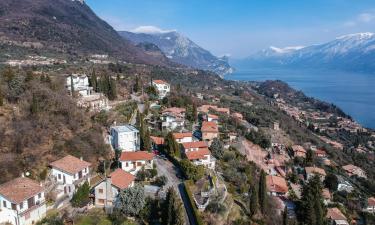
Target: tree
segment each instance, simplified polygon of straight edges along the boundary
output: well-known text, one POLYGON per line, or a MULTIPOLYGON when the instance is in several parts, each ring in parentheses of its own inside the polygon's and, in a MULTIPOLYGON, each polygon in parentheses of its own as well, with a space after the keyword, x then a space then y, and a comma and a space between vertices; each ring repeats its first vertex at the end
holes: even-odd
POLYGON ((172 156, 175 156, 180 157, 180 149, 179 145, 175 139, 172 132, 169 132, 166 137, 165 142, 166 149, 165 147, 166 153, 172 156))
POLYGON ((26 73, 25 82, 29 82, 33 80, 34 79, 34 75, 32 70, 28 70, 26 73))
POLYGON ((71 94, 74 98, 75 96, 74 92, 75 94, 75 92, 73 80, 73 76, 71 74, 70 79, 70 84, 71 94))
POLYGON ((1 75, 5 82, 9 83, 15 76, 15 72, 13 70, 10 66, 6 66, 8 67, 4 68, 1 75))
POLYGON ((288 225, 288 210, 287 206, 284 207, 283 216, 283 225, 288 225))
POLYGON ((197 166, 192 163, 189 160, 185 159, 184 159, 179 162, 180 166, 181 169, 186 178, 189 179, 196 181, 200 179, 204 176, 205 170, 204 166, 201 165, 197 166))
POLYGON ((305 165, 306 166, 312 166, 314 162, 314 152, 310 149, 309 149, 306 154, 305 165))
POLYGON ((136 93, 140 91, 141 87, 140 88, 140 83, 139 76, 136 76, 135 79, 135 83, 133 89, 134 93, 136 93))
POLYGON ((250 198, 250 203, 249 207, 250 211, 250 215, 251 217, 255 215, 257 213, 258 207, 258 194, 257 189, 255 185, 251 185, 250 190, 250 194, 249 192, 250 198))
POLYGON ((222 159, 224 154, 224 146, 222 142, 217 138, 214 138, 212 143, 210 147, 211 152, 214 157, 218 159, 222 159))
POLYGON ((261 170, 259 182, 259 198, 258 196, 259 201, 259 205, 262 213, 266 212, 265 211, 266 201, 267 194, 266 185, 266 175, 264 171, 265 170, 261 170))
POLYGON ((74 194, 71 200, 72 206, 77 207, 82 207, 88 203, 89 201, 90 185, 86 181, 83 185, 79 186, 77 190, 74 194))
POLYGON ((332 192, 337 190, 338 186, 338 180, 337 176, 331 173, 329 173, 325 178, 324 183, 325 187, 329 189, 331 192, 332 190, 332 192))
POLYGON ((126 189, 121 191, 118 196, 118 200, 115 203, 115 210, 119 211, 122 215, 127 216, 136 216, 141 211, 145 204, 145 197, 144 190, 141 186, 137 185, 137 186, 129 188, 126 189))
POLYGON ((32 115, 34 115, 38 114, 40 109, 39 110, 40 106, 39 108, 39 102, 35 94, 33 94, 32 99, 32 101, 30 107, 30 111, 32 115))
POLYGON ((109 100, 115 100, 117 97, 117 89, 115 80, 113 79, 112 79, 109 75, 107 79, 109 79, 108 82, 109 86, 108 90, 109 88, 107 95, 109 100))
POLYGON ((97 89, 98 83, 96 74, 94 69, 91 77, 89 81, 90 81, 90 86, 94 88, 92 89, 96 92, 99 90, 97 89))
POLYGON ((166 198, 164 205, 165 212, 163 213, 162 220, 162 224, 167 225, 181 225, 185 224, 184 215, 184 211, 181 200, 177 197, 175 190, 172 187, 168 189, 168 190, 166 198))
POLYGON ((2 90, 1 83, 0 84, 0 106, 3 106, 4 102, 4 98, 2 90))

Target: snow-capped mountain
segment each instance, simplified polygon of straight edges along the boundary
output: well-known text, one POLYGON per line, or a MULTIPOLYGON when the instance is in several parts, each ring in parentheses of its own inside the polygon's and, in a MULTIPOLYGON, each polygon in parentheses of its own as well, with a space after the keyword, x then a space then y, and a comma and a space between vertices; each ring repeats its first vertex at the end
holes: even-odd
POLYGON ((355 34, 351 34, 339 37, 327 43, 304 47, 300 46, 296 47, 279 48, 273 47, 260 51, 243 60, 241 60, 237 63, 239 67, 258 67, 271 66, 316 68, 339 69, 352 71, 375 72, 375 34, 371 33, 359 33, 355 34))
POLYGON ((143 43, 151 43, 157 45, 170 60, 184 65, 200 69, 212 71, 220 75, 231 73, 233 70, 229 64, 226 57, 217 57, 196 44, 188 38, 173 30, 165 31, 155 27, 146 26, 148 27, 141 27, 131 32, 127 31, 120 31, 119 34, 123 37, 131 41, 136 44, 143 43))

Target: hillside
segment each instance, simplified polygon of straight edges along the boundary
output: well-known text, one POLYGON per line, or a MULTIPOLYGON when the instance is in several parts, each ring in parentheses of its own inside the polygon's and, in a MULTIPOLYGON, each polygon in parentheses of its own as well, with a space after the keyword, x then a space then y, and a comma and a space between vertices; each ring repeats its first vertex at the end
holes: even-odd
POLYGON ((58 54, 66 53, 69 57, 90 55, 91 54, 108 54, 114 57, 131 62, 151 64, 162 64, 166 63, 154 58, 121 37, 118 34, 112 27, 102 20, 82 1, 60 0, 2 0, 0 3, 0 43, 4 51, 11 56, 17 56, 15 49, 22 48, 23 51, 37 53, 43 52, 60 53, 58 54))
POLYGON ((199 69, 207 70, 223 75, 229 73, 233 70, 229 64, 226 58, 220 58, 215 56, 208 51, 199 46, 190 39, 175 31, 163 31, 147 32, 143 31, 137 32, 120 31, 119 34, 126 39, 131 41, 136 44, 145 42, 154 44, 159 47, 170 60, 177 63, 191 67, 199 69))

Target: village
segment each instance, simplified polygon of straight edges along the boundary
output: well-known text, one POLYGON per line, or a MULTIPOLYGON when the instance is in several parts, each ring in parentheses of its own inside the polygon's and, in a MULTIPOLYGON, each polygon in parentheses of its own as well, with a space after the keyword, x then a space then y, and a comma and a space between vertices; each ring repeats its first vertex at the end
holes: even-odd
MULTIPOLYGON (((348 215, 343 205, 337 201, 339 194, 356 192, 357 186, 353 183, 353 179, 367 179, 366 172, 358 166, 350 164, 338 168, 336 162, 330 158, 325 150, 310 143, 293 143, 277 137, 284 133, 280 125, 281 121, 275 121, 270 129, 273 133, 269 144, 254 143, 241 132, 228 128, 227 120, 249 133, 258 133, 260 128, 247 121, 241 113, 222 105, 218 98, 210 98, 198 92, 194 97, 200 104, 189 104, 185 107, 168 106, 168 97, 175 94, 177 88, 163 80, 152 80, 142 85, 142 90, 132 95, 130 100, 120 102, 112 101, 104 94, 96 91, 86 74, 71 74, 66 77, 66 89, 76 101, 78 107, 83 108, 89 113, 114 110, 118 104, 133 104, 126 121, 114 121, 102 137, 112 150, 112 155, 115 166, 110 168, 101 162, 96 163, 102 167, 100 171, 79 155, 68 155, 50 163, 45 180, 33 180, 28 173, 23 173, 20 177, 0 185, 0 224, 5 223, 24 225, 34 224, 47 216, 49 211, 66 211, 73 215, 85 210, 102 209, 109 214, 116 208, 119 201, 119 193, 130 188, 142 187, 147 197, 165 199, 170 187, 183 197, 183 190, 188 194, 188 200, 182 198, 185 209, 185 220, 187 224, 196 224, 191 217, 190 209, 195 217, 204 216, 211 203, 233 205, 245 208, 248 190, 239 191, 241 184, 236 188, 229 181, 227 168, 233 158, 243 158, 247 161, 254 163, 256 170, 264 172, 265 176, 267 194, 276 204, 276 213, 281 216, 286 210, 291 221, 296 217, 296 200, 302 198, 303 187, 317 176, 323 185, 322 194, 327 210, 327 218, 332 225, 361 224, 361 219, 353 215, 348 215), (78 194, 85 188, 89 189, 88 198, 81 202, 77 202, 78 194), (331 167, 336 169, 340 175, 333 174, 331 167), (146 105, 144 95, 151 96, 146 105), (184 189, 179 188, 182 183, 184 189)), ((277 99, 278 107, 287 113, 290 117, 303 123, 310 120, 329 119, 331 115, 327 114, 319 115, 290 106, 281 99, 277 99)), ((342 118, 338 123, 340 128, 353 132, 363 128, 350 120, 342 118)), ((369 196, 361 207, 364 212, 375 213, 375 197, 369 196)), ((95 60, 106 60, 106 56, 97 55, 95 60)), ((313 124, 321 129, 330 129, 321 124, 313 124)), ((226 218, 231 213, 227 211, 226 218)))

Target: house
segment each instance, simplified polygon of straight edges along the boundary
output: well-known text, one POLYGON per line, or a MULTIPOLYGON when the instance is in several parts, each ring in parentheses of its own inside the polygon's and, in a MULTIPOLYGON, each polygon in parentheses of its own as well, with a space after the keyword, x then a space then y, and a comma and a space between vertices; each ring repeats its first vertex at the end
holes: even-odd
POLYGON ((91 87, 89 87, 89 80, 87 75, 85 74, 73 74, 67 77, 66 78, 66 87, 69 92, 72 92, 72 86, 74 92, 78 92, 81 96, 87 96, 91 95, 93 88, 91 87))
POLYGON ((134 126, 130 125, 121 125, 119 126, 112 126, 110 130, 111 136, 111 142, 114 149, 119 149, 119 150, 131 152, 138 151, 140 147, 140 142, 139 131, 134 126))
POLYGON ((134 152, 122 152, 122 153, 119 160, 121 162, 123 170, 130 173, 134 175, 140 170, 143 168, 148 169, 152 169, 153 167, 153 160, 154 154, 146 151, 138 151, 134 152))
POLYGON ((338 180, 338 186, 337 191, 345 191, 349 193, 353 191, 354 189, 352 185, 349 181, 345 180, 346 179, 342 176, 337 176, 338 180))
POLYGON ((161 149, 165 142, 164 138, 162 137, 150 136, 151 142, 152 142, 152 146, 153 150, 159 150, 161 149))
POLYGON ((219 117, 216 115, 212 114, 208 114, 207 117, 207 121, 210 122, 215 122, 217 125, 219 121, 219 117))
POLYGON ((349 224, 346 217, 344 215, 338 208, 328 208, 327 211, 326 217, 331 225, 349 225, 349 224))
POLYGON ((368 198, 367 203, 367 208, 366 206, 365 211, 369 212, 370 213, 375 213, 375 197, 370 197, 372 198, 368 198))
POLYGON ((109 102, 108 98, 102 94, 100 93, 93 93, 90 95, 80 97, 77 102, 78 107, 85 108, 89 109, 89 110, 94 112, 98 112, 102 110, 108 110, 110 109, 109 102))
POLYGON ((293 144, 292 149, 294 153, 294 157, 300 157, 305 158, 306 156, 307 151, 301 146, 299 145, 294 145, 293 144))
POLYGON ((202 124, 201 130, 202 134, 202 139, 210 144, 214 138, 218 138, 219 136, 219 134, 218 125, 214 122, 203 121, 202 124))
POLYGON ((161 80, 154 80, 151 82, 151 86, 152 85, 157 89, 160 100, 161 99, 167 96, 170 92, 170 84, 165 81, 161 80))
POLYGON ((367 178, 366 173, 360 168, 354 165, 350 164, 342 167, 344 169, 348 176, 355 176, 355 175, 359 177, 366 178, 367 178))
POLYGON ((216 108, 215 111, 217 111, 217 112, 225 114, 230 115, 230 109, 228 108, 216 108))
POLYGON ((70 155, 65 156, 65 157, 51 163, 50 164, 51 169, 52 167, 51 174, 55 179, 58 185, 57 188, 60 194, 57 197, 65 195, 72 197, 75 191, 75 189, 86 181, 90 183, 90 169, 91 163, 87 162, 70 155))
POLYGON ((186 110, 187 109, 183 108, 171 107, 173 108, 168 108, 164 110, 163 110, 161 118, 162 120, 162 129, 173 130, 174 130, 179 127, 183 127, 185 123, 185 114, 186 110))
POLYGON ((321 181, 323 182, 325 178, 326 174, 325 170, 321 168, 313 167, 305 167, 306 176, 306 180, 309 180, 316 175, 319 175, 321 181))
POLYGON ((174 137, 177 143, 181 144, 189 142, 193 142, 193 137, 192 133, 188 132, 184 133, 173 133, 173 137, 174 137))
POLYGON ((327 154, 326 151, 319 149, 318 148, 315 152, 315 156, 318 158, 327 158, 327 154))
POLYGON ((266 182, 267 188, 269 195, 274 196, 284 196, 287 194, 288 190, 288 186, 286 181, 284 178, 276 176, 269 175, 267 176, 266 177, 266 182))
POLYGON ((213 110, 217 108, 217 106, 213 105, 203 105, 199 107, 198 107, 197 111, 200 113, 205 114, 209 113, 210 110, 213 110))
POLYGON ((29 225, 34 224, 45 217, 46 213, 45 194, 44 189, 40 183, 30 179, 22 176, 0 185, 0 224, 4 224, 8 223, 16 225, 29 225))
POLYGON ((331 203, 332 196, 329 190, 330 189, 324 188, 322 191, 322 195, 324 200, 324 204, 327 205, 330 203, 331 203))
POLYGON ((197 165, 202 165, 208 168, 213 169, 215 168, 216 161, 209 150, 207 144, 203 141, 199 141, 201 142, 191 142, 183 143, 184 153, 189 160, 194 164, 197 165))
POLYGON ((242 120, 243 120, 243 115, 240 113, 235 112, 235 113, 232 114, 232 115, 235 119, 242 120))
POLYGON ((135 186, 134 185, 135 176, 121 169, 116 169, 115 171, 111 173, 108 177, 95 186, 94 190, 95 192, 95 206, 104 207, 112 207, 116 199, 119 192, 127 188, 135 186))

